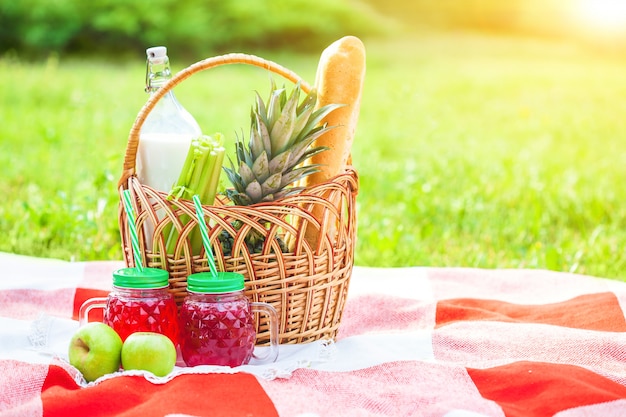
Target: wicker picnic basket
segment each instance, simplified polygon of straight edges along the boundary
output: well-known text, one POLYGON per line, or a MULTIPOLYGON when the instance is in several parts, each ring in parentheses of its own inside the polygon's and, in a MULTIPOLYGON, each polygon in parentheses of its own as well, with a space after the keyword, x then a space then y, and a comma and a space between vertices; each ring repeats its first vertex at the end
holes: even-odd
MULTIPOLYGON (((268 302, 279 312, 279 343, 300 343, 323 339, 334 339, 338 331, 352 271, 356 236, 356 197, 358 190, 357 172, 350 166, 342 174, 324 183, 309 187, 299 194, 286 197, 277 201, 249 206, 236 206, 220 195, 214 205, 204 205, 203 209, 218 270, 242 273, 245 278, 245 294, 253 301, 268 302), (251 253, 245 243, 246 235, 255 229, 266 238, 261 253, 251 253), (231 236, 232 250, 225 254, 220 239, 226 234, 231 236), (306 228, 317 230, 317 241, 305 238, 306 228), (311 214, 315 206, 324 214, 315 216, 311 214), (235 221, 241 228, 232 226, 235 221)), ((169 201, 166 194, 140 183, 135 172, 135 162, 141 126, 160 98, 177 85, 195 73, 226 64, 245 64, 255 66, 279 75, 293 83, 300 82, 304 92, 309 92, 310 86, 293 72, 273 62, 255 56, 243 54, 228 54, 199 61, 176 74, 172 79, 153 94, 140 111, 130 131, 119 185, 120 199, 124 190, 129 189, 135 212, 135 223, 139 236, 141 257, 144 265, 168 270, 170 289, 179 305, 186 295, 187 277, 191 273, 209 271, 205 250, 198 255, 192 255, 189 235, 197 225, 193 201, 169 201), (179 232, 174 253, 166 253, 163 232, 171 224, 179 232), (155 231, 151 237, 145 231, 146 224, 155 231)), ((125 262, 129 266, 135 265, 126 214, 120 202, 119 223, 125 262)), ((269 342, 269 326, 265 317, 259 316, 257 322, 258 344, 269 342)))

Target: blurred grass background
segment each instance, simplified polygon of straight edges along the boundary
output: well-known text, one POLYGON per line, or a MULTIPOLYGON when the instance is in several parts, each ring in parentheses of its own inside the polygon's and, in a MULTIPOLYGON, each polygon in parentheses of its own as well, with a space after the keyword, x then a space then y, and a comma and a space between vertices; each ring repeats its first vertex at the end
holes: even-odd
MULTIPOLYGON (((174 1, 136 2, 94 1, 88 9, 79 0, 0 2, 0 147, 0 193, 0 251, 75 260, 120 259, 116 188, 128 132, 146 97, 143 91, 146 46, 167 44, 174 71, 208 56, 231 51, 254 53, 279 62, 312 82, 320 52, 327 44, 346 34, 355 34, 365 41, 369 64, 353 157, 362 182, 358 202, 359 225, 356 264, 376 266, 428 265, 497 268, 543 268, 624 279, 626 232, 626 192, 622 186, 626 172, 626 101, 624 14, 623 25, 584 18, 585 0, 537 0, 500 2, 493 0, 335 1, 186 2, 176 9, 174 1)), ((208 134, 219 130, 232 138, 235 132, 247 131, 254 90, 268 91, 267 76, 246 67, 227 67, 199 74, 175 89, 180 101, 191 111, 208 134)))

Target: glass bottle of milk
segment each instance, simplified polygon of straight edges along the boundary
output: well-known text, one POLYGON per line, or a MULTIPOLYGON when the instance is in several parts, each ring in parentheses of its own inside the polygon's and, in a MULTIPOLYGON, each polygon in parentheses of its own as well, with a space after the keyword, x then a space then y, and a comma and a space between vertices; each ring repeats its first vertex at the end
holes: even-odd
MULTIPOLYGON (((201 130, 198 124, 188 111, 179 102, 171 89, 161 98, 153 109, 148 115, 140 131, 136 165, 138 178, 141 183, 168 194, 179 176, 189 149, 191 141, 201 135, 201 130)), ((146 93, 154 93, 171 78, 170 65, 166 47, 162 46, 147 48, 146 93)))

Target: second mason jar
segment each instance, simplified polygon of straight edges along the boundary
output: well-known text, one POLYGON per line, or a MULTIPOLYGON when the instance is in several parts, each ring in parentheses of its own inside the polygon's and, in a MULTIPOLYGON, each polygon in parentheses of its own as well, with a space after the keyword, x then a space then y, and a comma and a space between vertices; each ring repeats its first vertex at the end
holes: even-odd
POLYGON ((206 365, 217 365, 234 367, 246 364, 254 357, 260 362, 274 362, 278 354, 278 340, 277 311, 268 303, 250 302, 244 293, 244 278, 241 274, 230 272, 220 272, 215 276, 208 272, 190 274, 187 279, 187 296, 183 302, 180 312, 180 345, 182 357, 187 366, 206 365), (269 318, 270 336, 270 345, 265 355, 261 357, 254 354, 256 333, 253 316, 256 312, 267 314, 269 318))

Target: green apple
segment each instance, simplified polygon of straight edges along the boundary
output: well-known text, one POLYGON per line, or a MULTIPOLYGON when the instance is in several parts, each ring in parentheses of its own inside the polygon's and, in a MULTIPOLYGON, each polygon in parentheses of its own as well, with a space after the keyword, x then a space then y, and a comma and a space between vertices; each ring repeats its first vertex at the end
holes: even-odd
POLYGON ((138 332, 130 334, 123 344, 121 353, 122 367, 126 370, 143 370, 148 371, 159 377, 168 375, 174 368, 177 354, 175 345, 167 336, 153 332, 138 332))
POLYGON ((115 330, 103 323, 99 322, 91 322, 77 330, 71 339, 68 351, 69 360, 70 364, 78 369, 82 374, 86 381, 93 381, 104 375, 118 371, 120 367, 122 345, 122 340, 115 330))

